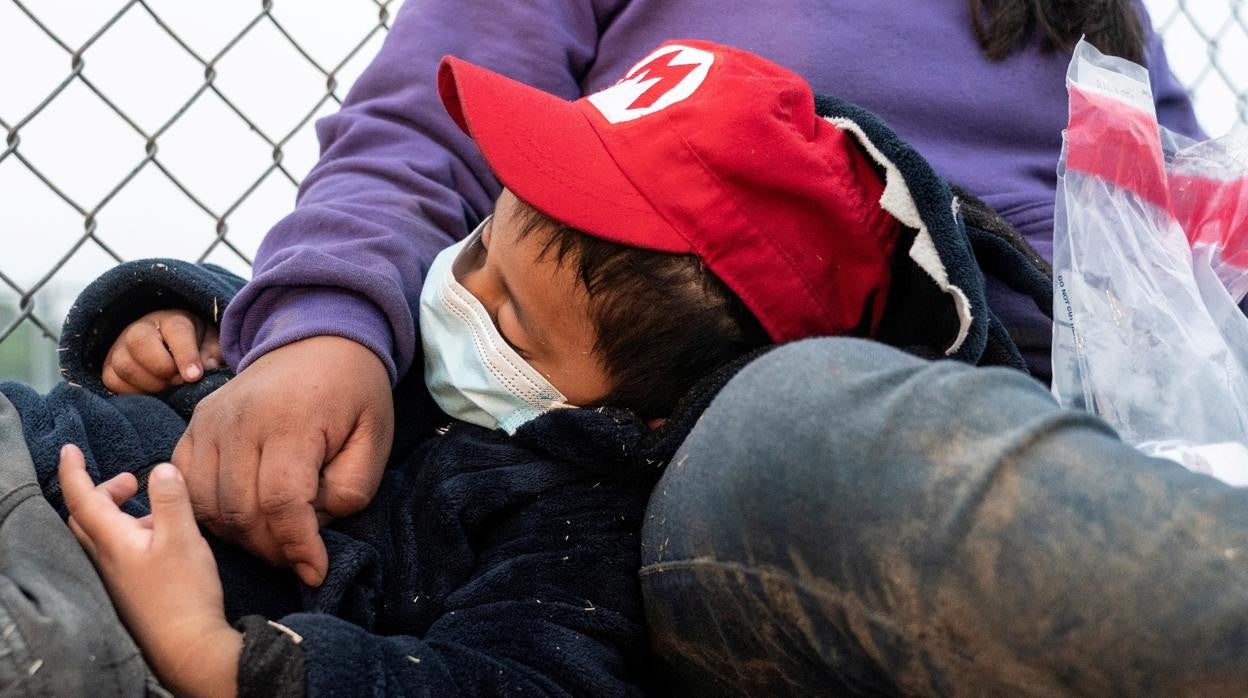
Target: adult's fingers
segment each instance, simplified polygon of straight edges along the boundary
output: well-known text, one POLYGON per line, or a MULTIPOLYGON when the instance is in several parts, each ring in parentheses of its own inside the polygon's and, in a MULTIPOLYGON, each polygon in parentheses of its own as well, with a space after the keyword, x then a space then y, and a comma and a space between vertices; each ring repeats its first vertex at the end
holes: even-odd
MULTIPOLYGON (((266 353, 197 407, 189 430, 191 446, 179 446, 173 461, 187 479, 197 516, 215 532, 239 540, 202 502, 217 502, 223 491, 235 489, 235 482, 255 489, 265 528, 254 526, 244 544, 263 555, 263 541, 276 541, 277 556, 306 565, 298 570, 311 584, 320 580, 326 566, 323 544, 316 532, 315 494, 309 494, 308 481, 314 483, 328 456, 348 451, 328 474, 330 514, 358 510, 376 490, 389 448, 393 418, 387 373, 376 353, 350 340, 337 337, 312 337, 266 353), (211 496, 201 493, 201 443, 210 443, 216 451, 211 469, 211 496), (219 482, 218 463, 221 470, 240 468, 228 487, 219 482), (366 417, 382 427, 360 429, 366 417), (265 464, 252 467, 258 449, 265 464), (372 468, 376 475, 356 474, 359 468, 372 468), (247 481, 250 472, 256 472, 254 484, 247 481), (283 435, 298 439, 287 445, 283 435), (268 473, 263 485, 260 481, 261 473, 268 473)), ((249 511, 248 503, 231 505, 235 513, 249 511)))
POLYGON ((203 326, 186 314, 177 314, 161 319, 159 329, 161 335, 179 375, 187 382, 197 381, 203 374, 203 368, 200 364, 199 342, 203 326))
POLYGON ((362 510, 372 499, 380 483, 392 436, 391 430, 368 419, 361 419, 340 450, 322 470, 317 506, 334 517, 344 517, 362 510))
POLYGON ((264 530, 258 504, 254 500, 256 488, 256 472, 259 466, 259 445, 269 433, 238 410, 236 397, 229 392, 233 385, 233 381, 197 405, 189 427, 173 452, 172 463, 184 476, 195 517, 214 533, 225 539, 239 542, 253 552, 276 564, 282 561, 271 535, 264 530))
POLYGON ((182 474, 187 486, 193 510, 197 519, 204 522, 214 522, 220 518, 220 506, 218 493, 219 463, 219 453, 215 443, 209 438, 201 437, 198 414, 194 414, 187 430, 177 444, 171 458, 171 462, 182 474))
POLYGON ((320 536, 316 510, 312 506, 317 496, 318 474, 325 457, 325 442, 312 435, 274 436, 263 445, 258 480, 258 500, 259 508, 283 558, 294 567, 301 580, 312 586, 319 585, 327 572, 328 564, 327 552, 320 536))
POLYGON ((252 552, 275 564, 281 564, 285 560, 280 556, 279 547, 268 529, 259 505, 258 480, 260 466, 260 448, 244 438, 228 447, 221 455, 216 484, 216 493, 219 515, 208 523, 209 528, 220 535, 240 543, 252 552))
POLYGON ((176 468, 167 463, 161 463, 154 468, 149 478, 148 490, 152 509, 153 535, 154 546, 178 545, 198 539, 199 534, 185 482, 176 468))
POLYGON ((174 448, 170 461, 185 477, 189 471, 193 461, 194 428, 196 424, 195 416, 193 412, 191 421, 174 448))

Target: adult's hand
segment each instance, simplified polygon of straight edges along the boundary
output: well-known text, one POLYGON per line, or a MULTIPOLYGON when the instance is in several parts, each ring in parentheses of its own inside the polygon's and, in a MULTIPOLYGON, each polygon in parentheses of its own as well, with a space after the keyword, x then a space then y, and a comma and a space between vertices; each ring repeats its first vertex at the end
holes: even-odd
POLYGON ((393 404, 387 371, 378 357, 369 349, 349 339, 323 335, 299 341, 268 352, 199 404, 171 459, 186 480, 196 518, 217 535, 233 540, 272 563, 292 566, 305 583, 319 586, 328 569, 327 553, 318 529, 318 513, 337 518, 363 509, 376 492, 389 453, 394 425, 393 404))

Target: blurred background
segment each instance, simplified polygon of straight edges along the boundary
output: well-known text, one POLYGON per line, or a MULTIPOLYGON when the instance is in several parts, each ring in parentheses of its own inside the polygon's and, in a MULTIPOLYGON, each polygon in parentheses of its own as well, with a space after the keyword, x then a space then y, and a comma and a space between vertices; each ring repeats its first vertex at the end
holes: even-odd
MULTIPOLYGON (((292 207, 298 182, 317 159, 314 120, 337 109, 348 88, 376 53, 401 0, 89 0, 0 0, 0 161, 0 378, 21 380, 47 390, 57 379, 55 347, 62 317, 83 285, 119 261, 156 255, 210 261, 248 276, 251 258, 268 228, 292 207)), ((1248 0, 1144 0, 1163 37, 1174 73, 1191 92, 1202 126, 1215 137, 1248 124, 1248 0)))

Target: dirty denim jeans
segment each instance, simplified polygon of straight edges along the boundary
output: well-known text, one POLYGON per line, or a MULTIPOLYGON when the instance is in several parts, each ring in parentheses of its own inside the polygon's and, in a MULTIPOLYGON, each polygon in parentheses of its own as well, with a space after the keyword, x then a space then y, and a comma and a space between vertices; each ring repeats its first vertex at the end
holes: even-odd
POLYGON ((135 645, 118 618, 98 575, 67 527, 43 497, 23 437, 21 423, 13 405, 0 394, 0 696, 123 696, 168 695, 156 684, 135 645))
POLYGON ((783 346, 746 367, 717 398, 669 466, 653 495, 643 536, 643 587, 652 641, 684 695, 914 694, 919 695, 1241 695, 1248 691, 1248 493, 1137 453, 1096 417, 1059 409, 1044 387, 1021 373, 922 360, 861 340, 819 339, 783 346))

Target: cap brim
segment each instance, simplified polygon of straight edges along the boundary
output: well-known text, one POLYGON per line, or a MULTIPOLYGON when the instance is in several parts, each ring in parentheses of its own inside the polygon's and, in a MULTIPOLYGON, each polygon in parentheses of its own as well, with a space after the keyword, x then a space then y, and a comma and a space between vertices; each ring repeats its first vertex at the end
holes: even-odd
POLYGON ((493 172, 516 196, 549 217, 603 239, 667 252, 688 253, 692 248, 650 204, 615 163, 581 106, 449 55, 439 65, 438 87, 443 104, 456 123, 475 141, 493 172))

